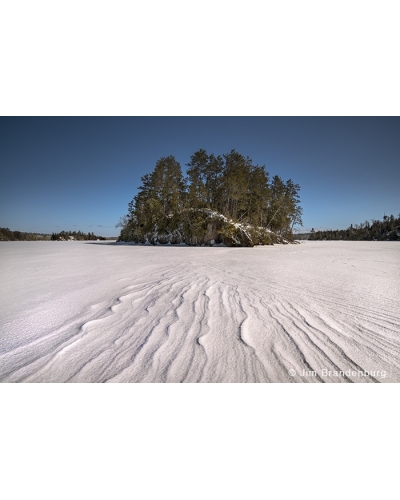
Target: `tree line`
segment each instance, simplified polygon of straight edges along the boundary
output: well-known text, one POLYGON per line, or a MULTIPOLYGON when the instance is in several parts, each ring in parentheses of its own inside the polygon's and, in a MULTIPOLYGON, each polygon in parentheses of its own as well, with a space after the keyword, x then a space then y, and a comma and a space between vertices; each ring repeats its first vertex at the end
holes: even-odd
POLYGON ((172 156, 160 158, 157 162, 153 171, 140 178, 142 182, 137 194, 128 205, 128 214, 122 219, 120 241, 143 241, 147 234, 156 232, 166 234, 174 232, 179 228, 186 236, 201 235, 206 229, 210 214, 218 214, 228 220, 248 227, 263 228, 289 240, 293 240, 293 226, 302 224, 302 211, 299 194, 300 186, 290 179, 285 182, 277 175, 271 177, 265 166, 255 165, 250 157, 245 157, 235 150, 223 155, 208 154, 204 149, 200 149, 191 156, 184 176, 179 162, 172 156))
POLYGON ((37 241, 49 239, 49 235, 45 234, 16 231, 13 231, 7 228, 0 227, 0 241, 37 241))
POLYGON ((60 241, 64 240, 66 241, 71 239, 78 240, 106 240, 105 237, 95 235, 93 232, 85 233, 81 231, 62 231, 58 233, 47 234, 39 233, 33 233, 17 231, 13 231, 8 228, 0 228, 0 241, 38 241, 47 240, 60 241))
POLYGON ((351 224, 350 227, 344 230, 331 230, 315 231, 313 228, 308 238, 310 240, 353 240, 357 241, 364 240, 394 240, 400 240, 400 213, 397 217, 384 215, 382 221, 373 219, 359 224, 351 224))
POLYGON ((106 240, 105 237, 95 235, 93 232, 84 233, 81 231, 62 231, 58 233, 52 233, 51 240, 56 241, 67 241, 72 239, 80 241, 93 240, 106 240))

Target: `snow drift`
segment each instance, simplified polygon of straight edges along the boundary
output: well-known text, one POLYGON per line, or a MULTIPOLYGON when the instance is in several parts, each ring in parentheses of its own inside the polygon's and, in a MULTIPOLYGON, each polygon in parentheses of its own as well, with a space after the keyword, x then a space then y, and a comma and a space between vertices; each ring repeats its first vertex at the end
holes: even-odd
POLYGON ((3 242, 0 247, 2 293, 0 299, 0 381, 5 382, 400 382, 400 285, 399 244, 394 242, 307 242, 301 245, 269 246, 250 248, 163 246, 146 246, 100 243, 66 242, 3 242))

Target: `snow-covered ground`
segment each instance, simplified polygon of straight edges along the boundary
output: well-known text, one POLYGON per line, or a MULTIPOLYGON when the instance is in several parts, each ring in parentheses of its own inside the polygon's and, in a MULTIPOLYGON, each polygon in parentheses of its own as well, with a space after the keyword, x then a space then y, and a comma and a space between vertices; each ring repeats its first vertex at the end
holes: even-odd
POLYGON ((0 381, 7 382, 375 382, 400 382, 400 242, 307 242, 298 245, 272 246, 249 248, 162 246, 139 246, 91 242, 4 242, 0 244, 0 381))

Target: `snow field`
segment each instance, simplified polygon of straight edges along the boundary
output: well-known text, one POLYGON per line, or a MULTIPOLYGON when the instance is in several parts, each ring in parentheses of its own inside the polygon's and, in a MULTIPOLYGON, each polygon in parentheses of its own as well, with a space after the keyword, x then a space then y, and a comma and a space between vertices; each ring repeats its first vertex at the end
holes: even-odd
POLYGON ((250 248, 159 246, 138 246, 103 243, 68 242, 5 242, 0 245, 0 269, 2 288, 0 299, 0 381, 8 382, 400 382, 400 245, 395 242, 333 242, 326 241, 250 248))

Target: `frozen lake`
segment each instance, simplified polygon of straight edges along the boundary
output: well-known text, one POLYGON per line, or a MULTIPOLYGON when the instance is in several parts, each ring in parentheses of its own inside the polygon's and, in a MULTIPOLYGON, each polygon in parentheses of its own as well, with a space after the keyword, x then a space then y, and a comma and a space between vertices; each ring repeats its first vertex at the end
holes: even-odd
POLYGON ((0 242, 0 382, 367 382, 400 382, 400 242, 307 242, 296 245, 258 247, 254 248, 143 246, 81 242, 0 242))

